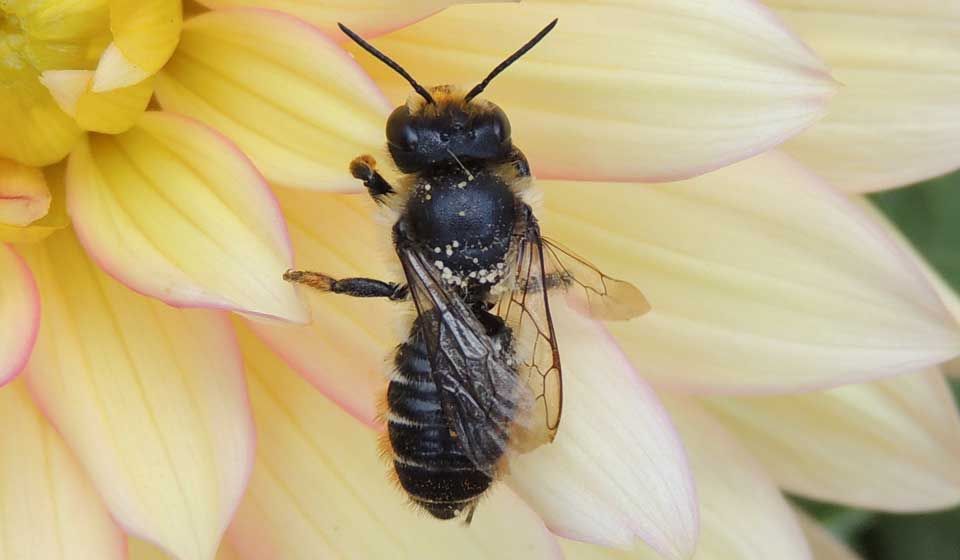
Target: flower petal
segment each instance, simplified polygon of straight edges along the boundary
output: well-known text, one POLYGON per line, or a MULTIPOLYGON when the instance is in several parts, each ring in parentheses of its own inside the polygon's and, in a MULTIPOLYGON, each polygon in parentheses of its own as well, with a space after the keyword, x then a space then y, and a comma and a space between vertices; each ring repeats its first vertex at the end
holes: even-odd
POLYGON ((810 559, 810 552, 793 513, 771 478, 735 436, 720 425, 717 418, 692 399, 667 398, 664 402, 680 433, 681 439, 689 454, 700 503, 702 537, 698 544, 696 558, 752 560, 776 559, 781 560, 810 559), (744 499, 744 491, 749 492, 749 499, 744 499))
MULTIPOLYGON (((545 41, 494 81, 485 95, 500 104, 512 120, 514 136, 540 177, 592 180, 672 180, 702 173, 767 150, 819 119, 835 86, 822 63, 758 2, 739 0, 717 3, 671 0, 570 2, 543 0, 511 5, 455 6, 427 20, 374 41, 378 48, 393 57, 423 83, 475 84, 555 16, 560 24, 545 41)), ((411 87, 383 64, 353 46, 357 59, 397 102, 405 98, 411 87)))
POLYGON ((769 0, 786 22, 828 62, 836 78, 845 86, 832 103, 825 119, 787 144, 785 149, 837 186, 850 191, 863 192, 904 185, 941 174, 960 167, 960 51, 960 10, 954 2, 882 2, 838 0, 769 0))
POLYGON ((158 80, 157 95, 162 107, 203 120, 229 136, 249 155, 269 180, 287 186, 334 190, 356 190, 359 184, 348 175, 348 163, 359 154, 382 150, 384 124, 389 107, 376 87, 350 57, 318 30, 293 17, 276 12, 250 9, 210 12, 190 19, 185 25, 180 46, 158 80))
POLYGON ((113 33, 113 41, 102 54, 93 79, 92 91, 99 93, 134 85, 158 71, 167 61, 177 45, 182 24, 182 9, 180 0, 110 0, 110 26, 113 33))
MULTIPOLYGON (((373 425, 376 414, 376 392, 381 386, 388 369, 388 354, 397 342, 408 334, 400 328, 391 329, 392 322, 399 326, 402 313, 395 303, 373 299, 359 299, 320 293, 314 290, 302 289, 303 294, 310 304, 314 321, 306 326, 281 324, 277 322, 251 322, 250 327, 279 355, 327 396, 361 421, 373 425), (397 317, 396 321, 383 320, 384 317, 397 317)), ((338 277, 361 276, 388 279, 396 275, 388 273, 388 258, 396 258, 390 245, 390 234, 386 227, 375 227, 376 207, 367 195, 342 195, 295 190, 279 189, 277 194, 289 227, 298 267, 320 271, 338 277)))
POLYGON ((581 253, 610 274, 634 282, 646 295, 654 311, 638 320, 610 325, 642 374, 659 385, 692 391, 727 392, 779 392, 836 385, 890 374, 910 372, 955 356, 960 348, 960 330, 916 268, 866 214, 787 157, 773 153, 688 181, 661 186, 546 182, 543 187, 546 197, 543 232, 581 253))
POLYGON ((281 558, 291 560, 324 557, 365 558, 409 557, 414 558, 561 558, 555 540, 535 514, 505 487, 499 487, 481 504, 468 531, 454 523, 442 523, 410 508, 387 475, 387 467, 378 456, 376 433, 357 422, 298 378, 248 332, 241 331, 252 404, 259 431, 257 460, 250 486, 228 535, 241 559, 281 558))
POLYGON ((50 91, 63 111, 72 116, 84 130, 113 134, 119 134, 131 128, 144 110, 153 92, 153 80, 149 78, 128 87, 119 88, 96 94, 90 90, 93 72, 84 70, 50 70, 42 74, 41 81, 50 91))
POLYGON ((820 524, 802 512, 796 510, 796 515, 805 534, 815 560, 860 560, 858 556, 820 524))
POLYGON ((697 502, 684 451, 670 421, 653 392, 639 378, 611 337, 600 325, 558 305, 552 309, 565 370, 563 417, 555 442, 513 459, 508 483, 542 516, 549 528, 562 536, 610 546, 631 546, 642 540, 667 559, 690 558, 696 545, 698 529, 697 502))
POLYGON ((4 131, 0 136, 0 158, 8 158, 26 165, 39 166, 51 164, 65 157, 80 138, 81 130, 69 116, 62 112, 49 92, 40 83, 35 71, 30 70, 15 78, 13 83, 0 88, 0 122, 4 131))
POLYGON ((122 560, 125 556, 124 535, 113 522, 83 470, 59 436, 34 407, 24 386, 17 382, 0 390, 0 475, 0 540, 3 544, 3 557, 11 559, 76 560, 122 560))
MULTIPOLYGON (((57 164, 39 170, 42 174, 43 187, 48 193, 49 205, 43 216, 26 226, 22 227, 0 223, 0 240, 15 243, 31 243, 39 241, 70 224, 66 211, 64 177, 65 165, 57 164)), ((33 175, 31 170, 27 175, 33 175)), ((34 177, 27 180, 34 181, 34 177)), ((4 181, 0 176, 0 182, 4 181)))
MULTIPOLYGON (((461 3, 454 0, 409 0, 399 3, 393 0, 197 0, 214 10, 232 7, 250 7, 265 8, 291 14, 316 26, 329 36, 343 40, 347 40, 335 26, 339 21, 365 37, 380 35, 422 19, 451 5, 461 3)), ((521 0, 466 0, 471 3, 510 1, 517 2, 521 0)))
POLYGON ((226 139, 199 123, 167 113, 147 112, 133 130, 118 136, 90 135, 71 155, 67 174, 68 204, 78 235, 87 250, 106 271, 135 290, 177 306, 201 306, 229 309, 299 321, 305 320, 305 312, 292 287, 282 281, 282 274, 293 263, 283 219, 270 190, 252 164, 226 139))
POLYGON ((0 386, 6 383, 20 372, 26 363, 34 346, 40 321, 40 302, 35 283, 30 271, 20 257, 6 244, 0 243, 0 276, 3 280, 0 286, 0 386))
MULTIPOLYGON (((806 560, 810 558, 810 551, 794 515, 774 483, 750 454, 731 433, 719 425, 716 418, 691 399, 668 398, 665 403, 680 432, 685 447, 689 453, 699 499, 701 527, 694 560, 806 560), (744 499, 744 492, 749 492, 749 499, 744 499)), ((635 549, 628 552, 610 550, 561 540, 567 560, 635 560, 660 558, 645 549, 635 549)))
POLYGON ((26 375, 32 393, 83 464, 114 517, 129 533, 155 542, 182 560, 211 559, 243 492, 253 461, 253 429, 249 414, 239 352, 226 315, 204 310, 177 310, 132 293, 103 274, 86 257, 70 231, 56 233, 42 244, 29 246, 25 253, 36 275, 44 303, 44 317, 38 342, 26 375))
MULTIPOLYGON (((960 322, 960 297, 953 289, 914 247, 901 230, 895 225, 866 198, 854 198, 855 202, 878 221, 906 255, 921 271, 926 279, 936 292, 943 304, 955 321, 960 322)), ((940 368, 947 376, 960 378, 960 356, 940 364, 940 368)))
POLYGON ((710 401, 711 408, 735 430, 783 488, 789 491, 828 501, 887 511, 914 511, 947 507, 960 503, 960 420, 949 389, 939 372, 932 370, 873 383, 848 386, 820 393, 748 399, 727 398, 710 401))
POLYGON ((51 196, 41 170, 33 167, 25 166, 13 161, 0 158, 0 224, 16 226, 26 226, 44 216, 50 208, 51 196))

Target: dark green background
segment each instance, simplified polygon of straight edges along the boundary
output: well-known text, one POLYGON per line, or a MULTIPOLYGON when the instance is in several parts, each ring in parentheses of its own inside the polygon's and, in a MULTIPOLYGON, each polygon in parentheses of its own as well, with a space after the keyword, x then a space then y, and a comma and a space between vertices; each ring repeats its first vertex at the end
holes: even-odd
MULTIPOLYGON (((938 513, 915 515, 887 515, 796 499, 798 503, 813 514, 835 534, 847 542, 868 560, 960 560, 960 508, 938 513)), ((870 200, 898 225, 914 245, 956 290, 960 292, 960 171, 910 187, 871 195, 870 200)), ((954 383, 954 390, 960 403, 960 385, 954 383)))

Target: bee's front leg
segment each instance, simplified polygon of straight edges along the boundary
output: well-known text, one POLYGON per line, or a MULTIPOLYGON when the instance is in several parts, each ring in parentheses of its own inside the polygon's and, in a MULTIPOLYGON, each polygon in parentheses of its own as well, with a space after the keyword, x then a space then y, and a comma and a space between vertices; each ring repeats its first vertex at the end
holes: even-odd
POLYGON ((362 181, 367 188, 370 195, 376 202, 381 203, 385 202, 384 198, 396 192, 392 187, 376 170, 376 161, 371 155, 362 155, 355 158, 350 165, 350 171, 353 177, 362 181))
POLYGON ((302 270, 289 270, 283 274, 283 279, 290 282, 302 284, 321 291, 336 293, 357 297, 383 297, 395 301, 405 300, 409 294, 408 286, 367 278, 348 278, 338 280, 322 273, 302 270))

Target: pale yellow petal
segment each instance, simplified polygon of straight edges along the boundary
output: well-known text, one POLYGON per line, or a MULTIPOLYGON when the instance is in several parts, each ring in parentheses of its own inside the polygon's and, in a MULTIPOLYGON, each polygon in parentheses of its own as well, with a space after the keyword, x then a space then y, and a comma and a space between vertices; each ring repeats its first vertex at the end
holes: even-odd
POLYGON ((644 542, 670 560, 689 559, 698 543, 697 497, 683 446, 667 414, 652 390, 641 380, 603 326, 559 305, 552 308, 564 371, 563 414, 555 441, 511 461, 507 483, 536 510, 551 530, 565 537, 611 546, 630 547, 644 542))
POLYGON ((39 80, 48 90, 62 111, 76 119, 77 109, 80 99, 88 89, 92 76, 92 71, 84 70, 48 70, 41 74, 39 80))
POLYGON ((23 165, 13 161, 0 158, 0 225, 19 226, 26 226, 44 216, 48 212, 51 201, 51 195, 41 170, 37 168, 23 165))
POLYGON ((921 180, 960 168, 960 4, 949 1, 904 2, 891 0, 771 0, 767 2, 829 64, 835 78, 845 85, 831 104, 826 118, 788 143, 784 148, 840 188, 858 192, 889 188, 921 180))
MULTIPOLYGON (((587 2, 567 0, 532 0, 514 4, 455 6, 421 22, 377 39, 374 44, 399 62, 421 83, 473 86, 551 20, 559 17, 559 25, 544 41, 492 82, 483 97, 498 103, 511 118, 514 142, 525 152, 538 177, 603 180, 672 180, 706 172, 771 148, 817 120, 836 87, 822 63, 758 2, 744 0, 709 2, 686 0, 594 0, 587 2)), ((350 46, 357 59, 397 104, 407 97, 411 87, 394 72, 356 46, 350 46)))
POLYGON ((804 560, 810 558, 810 552, 793 513, 774 482, 761 465, 740 442, 694 399, 665 398, 664 402, 671 417, 676 424, 690 459, 701 507, 702 538, 698 544, 695 559, 782 560, 804 560))
MULTIPOLYGON (((376 390, 382 386, 388 370, 390 350, 405 336, 403 319, 407 314, 401 306, 384 300, 343 297, 300 288, 309 303, 314 320, 308 326, 286 325, 275 322, 251 322, 250 327, 292 366, 331 399, 363 422, 372 423, 376 414, 376 390)), ((277 194, 288 224, 298 268, 320 271, 338 278, 357 275, 395 281, 399 270, 390 271, 388 264, 397 259, 390 245, 389 229, 377 220, 376 207, 367 195, 341 195, 280 189, 277 194)))
POLYGON ((178 306, 216 307, 304 322, 305 312, 292 287, 281 279, 293 262, 282 216, 266 183, 246 157, 229 141, 200 123, 167 113, 151 112, 143 114, 136 127, 119 136, 90 135, 71 156, 67 173, 68 204, 78 236, 99 265, 133 289, 178 306))
POLYGON ((34 396, 80 460, 115 519, 130 533, 161 545, 181 560, 211 560, 240 499, 253 463, 253 429, 248 410, 240 356, 226 315, 204 310, 178 310, 135 294, 111 279, 89 261, 69 229, 24 250, 38 283, 43 300, 43 320, 37 345, 25 375, 34 396))
MULTIPOLYGON (((948 311, 955 320, 960 324, 960 297, 957 293, 914 247, 906 238, 901 230, 891 223, 889 219, 865 198, 856 199, 861 207, 880 222, 894 241, 897 242, 902 251, 920 268, 926 279, 934 289, 948 311)), ((949 361, 940 364, 940 369, 948 376, 960 378, 960 356, 949 361)))
POLYGON ((610 326, 644 377, 664 386, 696 391, 733 392, 777 392, 836 385, 884 375, 909 372, 954 357, 960 349, 960 330, 916 267, 865 213, 787 157, 772 153, 684 182, 662 185, 643 185, 541 182, 546 202, 542 231, 585 257, 612 276, 633 282, 645 293, 653 311, 639 319, 610 326))
POLYGON ((164 108, 203 120, 231 138, 248 154, 270 181, 287 186, 339 191, 363 188, 348 173, 349 162, 359 154, 379 151, 384 141, 384 125, 389 108, 378 89, 350 57, 321 32, 298 19, 276 12, 249 9, 211 12, 191 19, 185 24, 180 47, 159 77, 156 96, 164 108))
POLYGON ((23 261, 8 245, 0 243, 0 319, 0 387, 21 372, 28 360, 35 343, 40 321, 40 301, 35 282, 30 270, 23 261))
POLYGON ((121 560, 125 558, 124 536, 112 520, 84 471, 54 429, 49 425, 32 403, 24 385, 19 381, 0 389, 0 515, 0 560, 121 560))
POLYGON ((110 0, 110 26, 114 39, 102 55, 93 80, 92 91, 103 92, 133 85, 158 71, 167 61, 177 45, 182 25, 182 9, 180 0, 110 0))
POLYGON ((42 217, 23 227, 0 223, 0 241, 16 243, 31 243, 40 241, 56 231, 69 225, 69 219, 66 212, 66 204, 64 178, 65 165, 58 164, 42 168, 43 181, 49 193, 50 200, 48 209, 42 217))
POLYGON ((81 136, 81 130, 71 118, 59 108, 52 96, 38 80, 38 74, 32 70, 24 70, 21 76, 0 88, 0 137, 0 158, 7 158, 29 166, 41 166, 55 163, 67 155, 81 136))
MULTIPOLYGON (((215 10, 230 7, 254 7, 270 9, 294 15, 316 26, 333 38, 340 40, 348 40, 336 27, 336 23, 341 22, 364 36, 376 36, 404 26, 424 18, 453 4, 464 3, 453 0, 405 0, 401 3, 394 0, 197 0, 215 10)), ((466 0, 471 3, 515 1, 521 0, 466 0)))
POLYGON ((814 560, 860 560, 860 557, 834 536, 822 525, 801 511, 797 510, 795 512, 812 551, 814 560))
POLYGON ((788 491, 827 501, 886 511, 916 511, 950 507, 960 502, 960 420, 949 388, 937 370, 872 383, 847 386, 825 392, 786 396, 744 399, 727 398, 710 401, 710 406, 742 439, 767 468, 780 485, 788 491))
POLYGON ((98 93, 91 92, 90 88, 94 72, 83 70, 53 70, 42 73, 41 82, 48 88, 62 110, 73 117, 84 130, 103 133, 118 134, 124 132, 133 126, 146 107, 153 91, 153 80, 148 78, 131 86, 98 93))
POLYGON ((388 465, 378 455, 377 434, 352 418, 309 386, 249 334, 241 331, 252 405, 259 432, 257 460, 249 490, 228 533, 239 557, 245 560, 261 559, 308 560, 319 558, 391 558, 417 560, 428 558, 486 559, 520 558, 532 560, 561 557, 555 541, 537 516, 503 484, 481 503, 468 529, 456 522, 440 522, 412 509, 394 483, 388 480, 388 465))

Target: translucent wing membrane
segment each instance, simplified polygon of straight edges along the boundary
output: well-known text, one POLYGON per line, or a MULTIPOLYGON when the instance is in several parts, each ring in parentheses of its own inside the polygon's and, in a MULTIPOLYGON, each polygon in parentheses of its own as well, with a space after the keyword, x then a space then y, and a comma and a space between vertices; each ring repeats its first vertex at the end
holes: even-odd
POLYGON ((562 409, 562 377, 560 357, 549 305, 548 292, 551 287, 551 279, 547 274, 544 256, 544 249, 538 225, 531 211, 526 207, 526 218, 517 228, 513 267, 515 271, 515 282, 512 290, 504 294, 497 305, 497 313, 512 330, 519 375, 532 394, 533 405, 526 417, 518 418, 512 443, 521 451, 526 451, 553 440, 559 426, 562 409))
MULTIPOLYGON (((459 297, 450 294, 438 276, 434 267, 415 248, 399 248, 398 252, 418 315, 417 324, 429 352, 433 379, 439 390, 442 406, 452 432, 456 434, 464 453, 477 469, 493 477, 498 463, 507 449, 514 420, 530 407, 530 394, 519 381, 515 371, 515 360, 509 333, 504 336, 502 329, 491 337, 490 330, 497 331, 496 325, 485 325, 459 297)), ((500 321, 491 315, 491 320, 500 321)))
POLYGON ((650 305, 641 291, 630 283, 607 276, 586 260, 552 240, 542 239, 543 249, 546 256, 547 288, 558 287, 564 289, 573 307, 582 313, 597 319, 618 321, 631 319, 650 311, 650 305))

